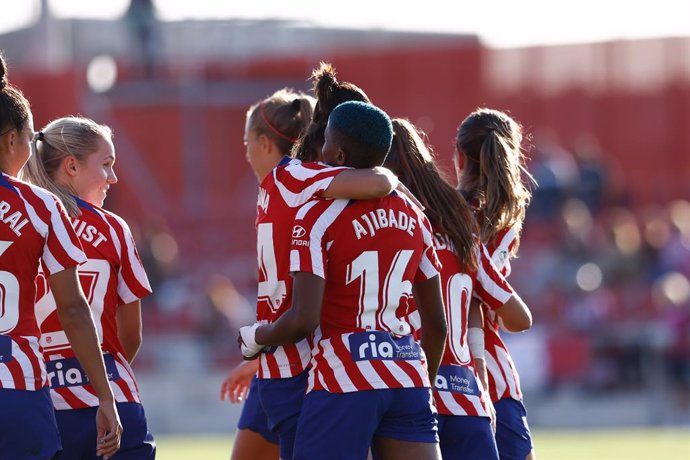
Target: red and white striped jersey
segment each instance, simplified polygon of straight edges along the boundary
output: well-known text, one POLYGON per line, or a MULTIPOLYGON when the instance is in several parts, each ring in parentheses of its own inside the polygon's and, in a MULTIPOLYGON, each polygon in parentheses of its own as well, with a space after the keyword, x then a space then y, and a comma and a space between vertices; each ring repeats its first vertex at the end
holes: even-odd
POLYGON ((70 224, 66 212, 55 196, 46 191, 0 172, 0 389, 39 390, 48 384, 46 369, 39 345, 40 334, 35 311, 36 287, 35 280, 40 266, 48 276, 78 265, 86 260, 78 239, 70 224))
MULTIPOLYGON (((134 375, 125 357, 124 349, 118 337, 116 317, 118 308, 125 308, 124 305, 141 299, 152 292, 129 228, 125 221, 116 215, 77 198, 82 215, 72 219, 72 225, 82 244, 88 260, 79 267, 79 279, 90 306, 100 341, 107 372, 116 402, 140 402, 140 396, 134 375)), ((82 368, 77 360, 58 319, 55 301, 43 277, 38 276, 39 297, 36 306, 36 314, 41 333, 40 343, 45 357, 54 408, 61 410, 94 407, 98 405, 98 399, 82 368)))
POLYGON ((477 261, 477 270, 469 272, 463 267, 456 254, 452 240, 445 234, 435 233, 434 238, 435 247, 442 265, 441 276, 442 289, 448 327, 448 333, 444 355, 437 375, 433 394, 439 414, 461 416, 488 416, 488 396, 480 385, 467 342, 468 319, 471 297, 476 297, 491 309, 497 309, 506 303, 512 295, 513 291, 493 263, 483 243, 475 246, 475 254, 477 261))
POLYGON ((307 391, 323 389, 335 393, 391 388, 430 387, 424 353, 412 334, 412 328, 406 314, 412 294, 413 282, 437 276, 440 265, 433 244, 430 224, 422 212, 407 199, 394 193, 384 198, 358 201, 338 200, 315 200, 308 203, 298 212, 292 232, 292 248, 290 256, 290 272, 309 272, 326 280, 319 332, 315 340, 314 353, 307 391))
MULTIPOLYGON (((486 352, 485 356, 491 400, 496 402, 504 398, 511 398, 522 401, 519 376, 507 347, 500 336, 499 319, 495 312, 484 305, 484 327, 486 352)), ((518 233, 511 227, 501 231, 493 242, 486 246, 494 263, 504 276, 508 276, 511 269, 510 261, 518 233)))
MULTIPOLYGON (((257 235, 258 278, 257 319, 274 322, 291 306, 292 292, 292 279, 289 274, 289 260, 292 225, 298 209, 308 201, 326 190, 335 176, 346 168, 332 168, 322 163, 303 163, 298 160, 285 157, 280 163, 261 183, 258 196, 256 225, 257 235)), ((285 378, 297 376, 307 368, 311 355, 311 346, 306 339, 296 344, 268 348, 260 355, 259 378, 285 378)))

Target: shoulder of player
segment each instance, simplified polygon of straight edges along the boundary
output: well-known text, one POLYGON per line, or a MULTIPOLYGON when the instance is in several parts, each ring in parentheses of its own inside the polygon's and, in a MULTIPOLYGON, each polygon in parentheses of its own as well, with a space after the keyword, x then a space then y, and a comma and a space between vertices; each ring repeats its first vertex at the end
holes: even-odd
POLYGON ((5 176, 18 193, 19 193, 20 197, 30 204, 38 215, 41 215, 47 211, 51 213, 58 212, 58 205, 62 205, 62 204, 58 197, 48 190, 13 177, 5 176))

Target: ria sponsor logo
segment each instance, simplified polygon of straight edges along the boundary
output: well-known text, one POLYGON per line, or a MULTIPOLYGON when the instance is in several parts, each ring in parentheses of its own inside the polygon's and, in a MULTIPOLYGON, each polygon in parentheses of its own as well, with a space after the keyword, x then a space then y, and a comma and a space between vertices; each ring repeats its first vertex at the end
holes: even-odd
MULTIPOLYGON (((80 365, 76 358, 65 358, 48 362, 46 364, 48 378, 51 387, 56 388, 84 385, 89 383, 88 377, 80 365)), ((106 373, 109 380, 114 380, 119 378, 119 374, 113 356, 108 353, 103 356, 106 369, 106 373)))
POLYGON ((372 332, 358 333, 351 334, 348 339, 352 356, 355 361, 370 360, 417 360, 421 358, 421 349, 411 336, 405 336, 398 338, 393 338, 390 333, 383 331, 370 331, 372 332))

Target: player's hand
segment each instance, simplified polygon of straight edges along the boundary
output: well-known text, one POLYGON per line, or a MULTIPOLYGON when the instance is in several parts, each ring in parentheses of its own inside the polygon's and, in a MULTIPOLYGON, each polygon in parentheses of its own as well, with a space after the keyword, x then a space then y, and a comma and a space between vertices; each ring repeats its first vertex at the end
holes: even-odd
POLYGON ((262 322, 257 322, 250 326, 245 326, 239 329, 238 343, 244 360, 251 360, 256 359, 263 348, 263 345, 256 344, 255 337, 256 329, 265 323, 262 322))
POLYGON ((107 401, 100 401, 96 416, 97 436, 97 447, 96 456, 103 456, 106 460, 114 455, 120 447, 120 443, 122 431, 122 427, 116 407, 113 400, 107 401))
POLYGON ((229 401, 232 403, 239 403, 246 399, 252 378, 256 373, 258 369, 258 361, 254 360, 252 361, 244 361, 231 370, 229 374, 223 382, 221 386, 220 399, 229 401))

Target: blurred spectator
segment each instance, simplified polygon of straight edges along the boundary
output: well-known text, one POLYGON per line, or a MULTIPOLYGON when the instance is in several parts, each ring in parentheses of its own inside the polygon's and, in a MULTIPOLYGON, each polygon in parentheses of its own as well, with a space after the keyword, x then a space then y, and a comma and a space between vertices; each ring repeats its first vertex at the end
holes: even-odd
POLYGON ((131 35, 135 43, 136 52, 139 56, 139 61, 144 73, 146 79, 152 78, 155 74, 158 64, 158 53, 160 45, 160 41, 157 32, 156 20, 153 2, 153 0, 130 0, 130 5, 125 17, 127 24, 131 31, 131 35))

